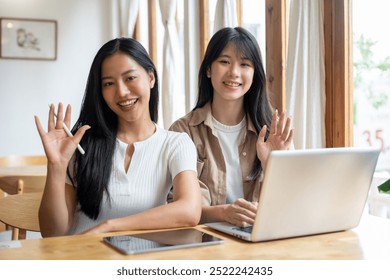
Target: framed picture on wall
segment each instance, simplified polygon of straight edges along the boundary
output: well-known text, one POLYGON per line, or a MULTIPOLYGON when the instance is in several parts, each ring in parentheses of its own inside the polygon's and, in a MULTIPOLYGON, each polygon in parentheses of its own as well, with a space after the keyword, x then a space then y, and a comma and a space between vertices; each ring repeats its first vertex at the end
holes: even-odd
POLYGON ((43 60, 56 60, 57 56, 57 21, 53 20, 30 19, 16 18, 0 18, 1 27, 0 32, 1 43, 0 46, 0 58, 9 59, 20 59, 43 60))

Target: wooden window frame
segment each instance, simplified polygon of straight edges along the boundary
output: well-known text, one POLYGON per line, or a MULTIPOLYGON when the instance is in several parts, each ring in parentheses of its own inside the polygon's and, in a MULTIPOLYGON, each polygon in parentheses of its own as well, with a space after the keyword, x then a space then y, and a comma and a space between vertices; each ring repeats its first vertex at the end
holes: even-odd
POLYGON ((149 32, 148 36, 149 46, 149 54, 153 61, 156 65, 156 67, 158 63, 157 46, 157 36, 156 15, 156 0, 148 0, 148 28, 149 32))
POLYGON ((286 10, 287 0, 265 0, 266 32, 266 52, 265 50, 266 60, 267 88, 270 100, 272 106, 280 111, 284 111, 286 108, 286 58, 287 54, 286 49, 287 43, 286 22, 286 10))
POLYGON ((352 32, 352 5, 351 0, 324 0, 324 27, 325 49, 326 94, 326 147, 348 147, 353 146, 353 71, 352 49, 353 45, 352 32))

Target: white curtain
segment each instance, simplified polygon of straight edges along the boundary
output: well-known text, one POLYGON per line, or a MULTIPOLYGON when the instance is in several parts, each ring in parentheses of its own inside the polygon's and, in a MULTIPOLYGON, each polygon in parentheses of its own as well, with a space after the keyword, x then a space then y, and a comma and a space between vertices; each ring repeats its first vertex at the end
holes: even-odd
POLYGON ((159 1, 164 30, 163 57, 163 65, 161 79, 162 112, 164 127, 167 128, 172 124, 172 122, 183 116, 185 112, 185 98, 183 86, 183 74, 181 70, 180 72, 178 55, 180 55, 180 46, 177 31, 175 19, 177 4, 177 0, 161 0, 159 1), (178 106, 177 104, 183 104, 178 106))
POLYGON ((292 116, 295 131, 294 140, 294 148, 301 149, 321 148, 326 146, 325 133, 325 81, 323 23, 323 0, 290 0, 289 33, 286 74, 286 105, 287 113, 292 116))
POLYGON ((113 24, 112 31, 112 37, 133 37, 134 30, 137 18, 139 11, 139 0, 114 0, 110 3, 112 3, 112 20, 113 24))
POLYGON ((221 29, 221 28, 228 27, 235 27, 237 26, 236 5, 236 0, 218 0, 216 6, 215 12, 214 33, 221 29))
POLYGON ((184 1, 184 30, 183 34, 184 50, 184 54, 183 58, 184 64, 184 76, 185 84, 183 85, 185 93, 185 113, 187 113, 194 108, 197 99, 198 93, 198 73, 200 65, 201 58, 200 57, 200 39, 198 35, 199 33, 199 8, 198 1, 184 1))

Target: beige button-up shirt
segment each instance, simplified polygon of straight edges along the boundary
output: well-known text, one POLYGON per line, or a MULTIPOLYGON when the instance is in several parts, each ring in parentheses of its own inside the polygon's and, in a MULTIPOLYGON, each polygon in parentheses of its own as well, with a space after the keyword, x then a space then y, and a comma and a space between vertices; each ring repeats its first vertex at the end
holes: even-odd
MULTIPOLYGON (((212 122, 211 104, 207 103, 206 105, 191 112, 182 118, 173 123, 169 130, 182 132, 186 132, 194 142, 197 150, 198 156, 197 168, 199 181, 202 189, 203 205, 217 205, 226 204, 227 193, 226 182, 226 167, 220 144, 212 122)), ((263 175, 258 176, 255 180, 248 180, 249 176, 257 156, 256 148, 257 134, 254 126, 249 117, 247 115, 247 124, 243 142, 239 146, 240 165, 241 167, 244 192, 244 198, 249 201, 258 201, 262 179, 263 175)))

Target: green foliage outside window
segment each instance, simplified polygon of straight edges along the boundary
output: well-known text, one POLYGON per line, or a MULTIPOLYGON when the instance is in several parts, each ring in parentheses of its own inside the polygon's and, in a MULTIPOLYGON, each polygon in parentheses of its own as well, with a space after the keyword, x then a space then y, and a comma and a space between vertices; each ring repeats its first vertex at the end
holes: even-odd
POLYGON ((387 57, 379 61, 375 61, 374 57, 373 48, 377 43, 372 40, 361 35, 354 43, 357 54, 358 59, 354 59, 354 64, 353 62, 354 70, 354 88, 356 89, 360 88, 367 94, 367 98, 371 105, 376 109, 378 109, 384 105, 385 105, 389 97, 388 92, 383 91, 374 90, 374 85, 377 81, 370 78, 374 74, 380 77, 390 78, 390 57, 387 57))

